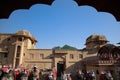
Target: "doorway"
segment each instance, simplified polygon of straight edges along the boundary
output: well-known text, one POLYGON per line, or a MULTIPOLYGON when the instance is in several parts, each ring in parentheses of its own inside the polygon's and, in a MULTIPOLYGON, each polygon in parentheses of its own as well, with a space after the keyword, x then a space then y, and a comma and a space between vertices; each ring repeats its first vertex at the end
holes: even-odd
POLYGON ((62 74, 65 69, 65 62, 63 61, 59 61, 57 64, 57 77, 61 77, 61 72, 62 74))

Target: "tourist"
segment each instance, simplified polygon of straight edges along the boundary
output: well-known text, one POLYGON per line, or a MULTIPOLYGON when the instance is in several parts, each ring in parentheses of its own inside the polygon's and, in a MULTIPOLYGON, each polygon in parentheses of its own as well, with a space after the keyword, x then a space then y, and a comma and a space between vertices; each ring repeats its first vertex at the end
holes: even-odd
POLYGON ((72 80, 70 72, 68 75, 67 73, 67 78, 68 80, 72 80))
POLYGON ((53 80, 56 80, 57 74, 57 72, 55 68, 54 67, 52 71, 53 75, 53 80))
POLYGON ((94 71, 90 71, 90 80, 95 80, 95 75, 94 71))
POLYGON ((105 72, 102 71, 100 75, 100 80, 106 80, 105 72))
POLYGON ((78 70, 77 75, 77 79, 80 80, 84 80, 84 75, 82 71, 80 70, 78 70))
POLYGON ((37 67, 35 65, 33 68, 33 72, 32 70, 30 78, 31 76, 32 78, 32 80, 39 80, 39 72, 37 67))
POLYGON ((61 72, 61 80, 67 80, 67 75, 65 69, 62 74, 61 72))
POLYGON ((20 76, 21 80, 28 80, 28 78, 26 70, 25 69, 21 71, 20 76))
POLYGON ((111 71, 107 71, 106 76, 106 80, 113 80, 113 78, 110 72, 111 71))

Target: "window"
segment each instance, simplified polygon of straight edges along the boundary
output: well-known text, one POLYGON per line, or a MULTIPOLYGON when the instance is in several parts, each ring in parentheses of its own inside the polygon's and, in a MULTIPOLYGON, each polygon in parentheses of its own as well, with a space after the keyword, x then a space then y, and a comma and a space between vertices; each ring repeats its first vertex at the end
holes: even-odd
POLYGON ((79 54, 79 58, 83 58, 83 55, 81 54, 79 54))
POLYGON ((4 58, 7 58, 8 57, 8 53, 4 53, 4 58))
POLYGON ((25 56, 25 53, 22 55, 25 56))
POLYGON ((22 38, 18 38, 18 41, 22 41, 22 38))
POLYGON ((16 57, 20 57, 21 47, 22 46, 17 46, 17 53, 16 57))
POLYGON ((19 61, 21 60, 17 59, 15 61, 15 66, 16 68, 19 64, 19 61))
POLYGON ((5 48, 6 51, 8 51, 8 48, 5 48))
POLYGON ((44 54, 40 54, 40 59, 43 59, 44 58, 44 54))
POLYGON ((30 56, 30 58, 34 59, 32 58, 34 58, 34 54, 31 53, 30 56))
POLYGON ((73 59, 74 58, 73 54, 70 54, 70 59, 73 59))
POLYGON ((8 38, 7 41, 10 41, 10 38, 8 38))

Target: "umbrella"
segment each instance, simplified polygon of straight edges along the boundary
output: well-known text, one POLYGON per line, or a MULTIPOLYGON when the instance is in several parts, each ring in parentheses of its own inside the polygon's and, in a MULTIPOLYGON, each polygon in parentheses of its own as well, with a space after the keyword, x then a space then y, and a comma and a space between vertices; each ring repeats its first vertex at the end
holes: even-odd
POLYGON ((119 9, 120 5, 120 0, 73 0, 76 1, 79 6, 86 5, 91 6, 95 8, 96 8, 97 11, 104 12, 108 12, 112 14, 113 16, 114 14, 114 18, 115 17, 117 21, 120 21, 120 7, 119 9))
POLYGON ((0 18, 8 18, 11 13, 15 10, 20 9, 28 9, 34 4, 38 4, 36 3, 42 4, 51 5, 54 0, 0 0, 0 18))

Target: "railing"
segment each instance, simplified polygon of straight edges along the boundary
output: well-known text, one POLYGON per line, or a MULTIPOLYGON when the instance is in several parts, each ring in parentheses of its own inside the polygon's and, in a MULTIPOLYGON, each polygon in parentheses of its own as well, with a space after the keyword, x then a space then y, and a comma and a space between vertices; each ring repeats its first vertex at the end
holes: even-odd
POLYGON ((90 61, 84 61, 85 64, 96 65, 114 65, 115 64, 120 65, 120 61, 118 60, 98 60, 94 61, 92 60, 90 61))
POLYGON ((100 64, 116 64, 120 63, 120 61, 114 60, 98 60, 97 63, 100 64))

